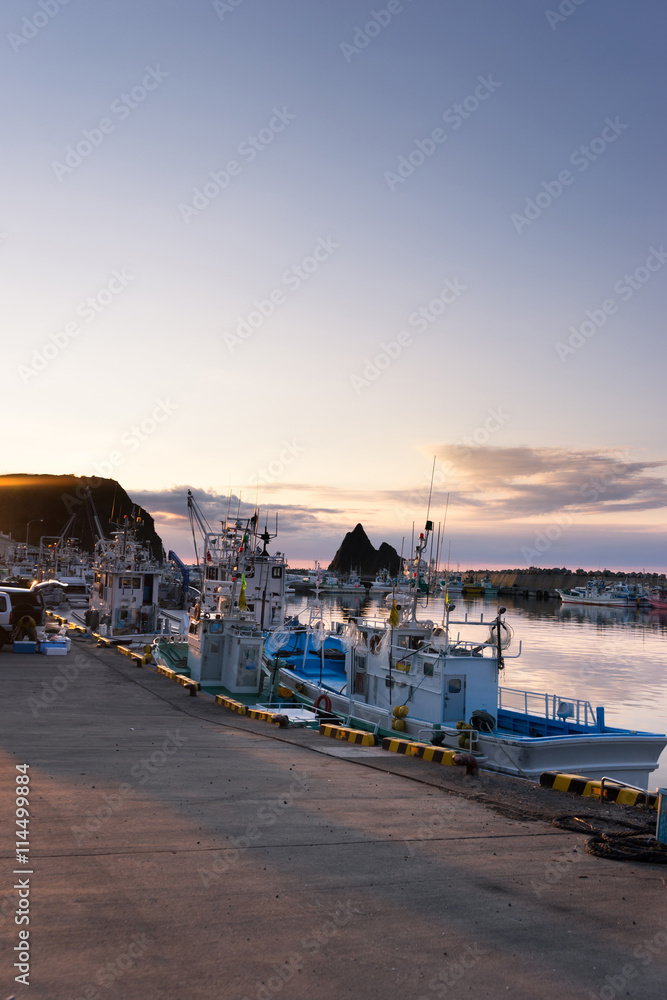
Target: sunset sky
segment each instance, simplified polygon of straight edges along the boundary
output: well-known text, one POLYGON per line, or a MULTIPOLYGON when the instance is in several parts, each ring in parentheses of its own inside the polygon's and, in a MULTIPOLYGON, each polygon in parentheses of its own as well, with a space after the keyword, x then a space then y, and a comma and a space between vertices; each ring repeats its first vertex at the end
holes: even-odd
POLYGON ((5 345, 0 413, 16 431, 4 437, 2 471, 112 476, 154 515, 165 545, 192 559, 185 496, 191 487, 213 521, 224 512, 228 493, 280 520, 279 546, 295 564, 330 560, 344 533, 361 520, 376 547, 384 539, 396 545, 425 519, 433 457, 437 461, 431 518, 446 525, 454 565, 666 569, 667 446, 664 439, 667 245, 664 124, 667 99, 661 84, 667 12, 651 0, 540 4, 483 0, 283 1, 108 0, 94 4, 8 0, 2 5, 5 179, 0 217, 5 345))

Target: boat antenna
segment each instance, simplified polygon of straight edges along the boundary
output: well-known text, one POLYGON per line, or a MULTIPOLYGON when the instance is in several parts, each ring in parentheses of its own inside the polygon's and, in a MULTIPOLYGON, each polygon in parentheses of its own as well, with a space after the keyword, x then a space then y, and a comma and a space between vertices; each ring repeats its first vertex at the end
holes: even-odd
MULTIPOLYGON (((450 567, 451 545, 451 540, 449 541, 446 573, 445 586, 445 602, 443 614, 443 625, 449 608, 449 600, 448 583, 450 567)), ((444 541, 444 531, 443 533, 443 543, 444 541)))
POLYGON ((428 503, 426 519, 428 523, 429 518, 431 502, 434 476, 436 460, 436 456, 434 456, 430 486, 428 503))

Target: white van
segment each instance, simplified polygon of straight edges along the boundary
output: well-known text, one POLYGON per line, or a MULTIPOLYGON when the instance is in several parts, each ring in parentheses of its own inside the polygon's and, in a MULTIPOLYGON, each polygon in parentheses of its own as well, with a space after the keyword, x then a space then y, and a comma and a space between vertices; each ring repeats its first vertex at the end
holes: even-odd
POLYGON ((0 585, 0 649, 6 643, 11 642, 13 632, 21 618, 25 615, 30 616, 35 622, 38 627, 45 624, 46 619, 44 598, 41 585, 37 585, 29 590, 21 588, 0 585))

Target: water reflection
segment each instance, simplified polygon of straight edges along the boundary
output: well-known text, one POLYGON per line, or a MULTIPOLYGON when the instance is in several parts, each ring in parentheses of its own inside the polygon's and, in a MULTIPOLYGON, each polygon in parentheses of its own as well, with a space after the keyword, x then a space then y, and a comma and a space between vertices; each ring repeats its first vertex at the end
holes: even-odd
MULTIPOLYGON (((522 657, 507 660, 502 685, 555 694, 568 698, 577 697, 590 700, 593 706, 605 705, 608 724, 663 733, 667 730, 667 612, 633 607, 628 608, 563 605, 557 600, 514 596, 489 598, 456 596, 454 618, 463 618, 467 612, 472 620, 483 614, 485 622, 493 618, 499 605, 507 609, 506 618, 515 631, 514 652, 522 642, 522 657)), ((325 616, 334 621, 347 621, 355 617, 386 619, 390 613, 383 597, 352 595, 329 595, 322 600, 325 616)), ((444 598, 423 596, 418 599, 418 617, 440 622, 444 613, 444 598)), ((288 599, 288 613, 295 613, 314 601, 313 597, 295 596, 288 599)), ((667 750, 661 768, 652 775, 649 784, 667 786, 667 750)), ((486 628, 481 626, 480 639, 486 638, 486 628)))

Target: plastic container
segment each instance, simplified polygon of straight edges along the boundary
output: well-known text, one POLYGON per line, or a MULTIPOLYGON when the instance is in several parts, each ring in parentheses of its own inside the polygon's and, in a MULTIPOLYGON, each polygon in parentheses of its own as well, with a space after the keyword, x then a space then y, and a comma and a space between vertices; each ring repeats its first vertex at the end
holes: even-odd
POLYGON ((64 642, 52 641, 41 642, 40 652, 45 655, 66 655, 68 651, 68 647, 64 642))
POLYGON ((19 641, 14 641, 13 646, 13 651, 16 653, 33 653, 37 652, 37 642, 26 640, 21 640, 19 641))
POLYGON ((658 788, 658 812, 656 838, 661 844, 667 844, 667 788, 658 788))

